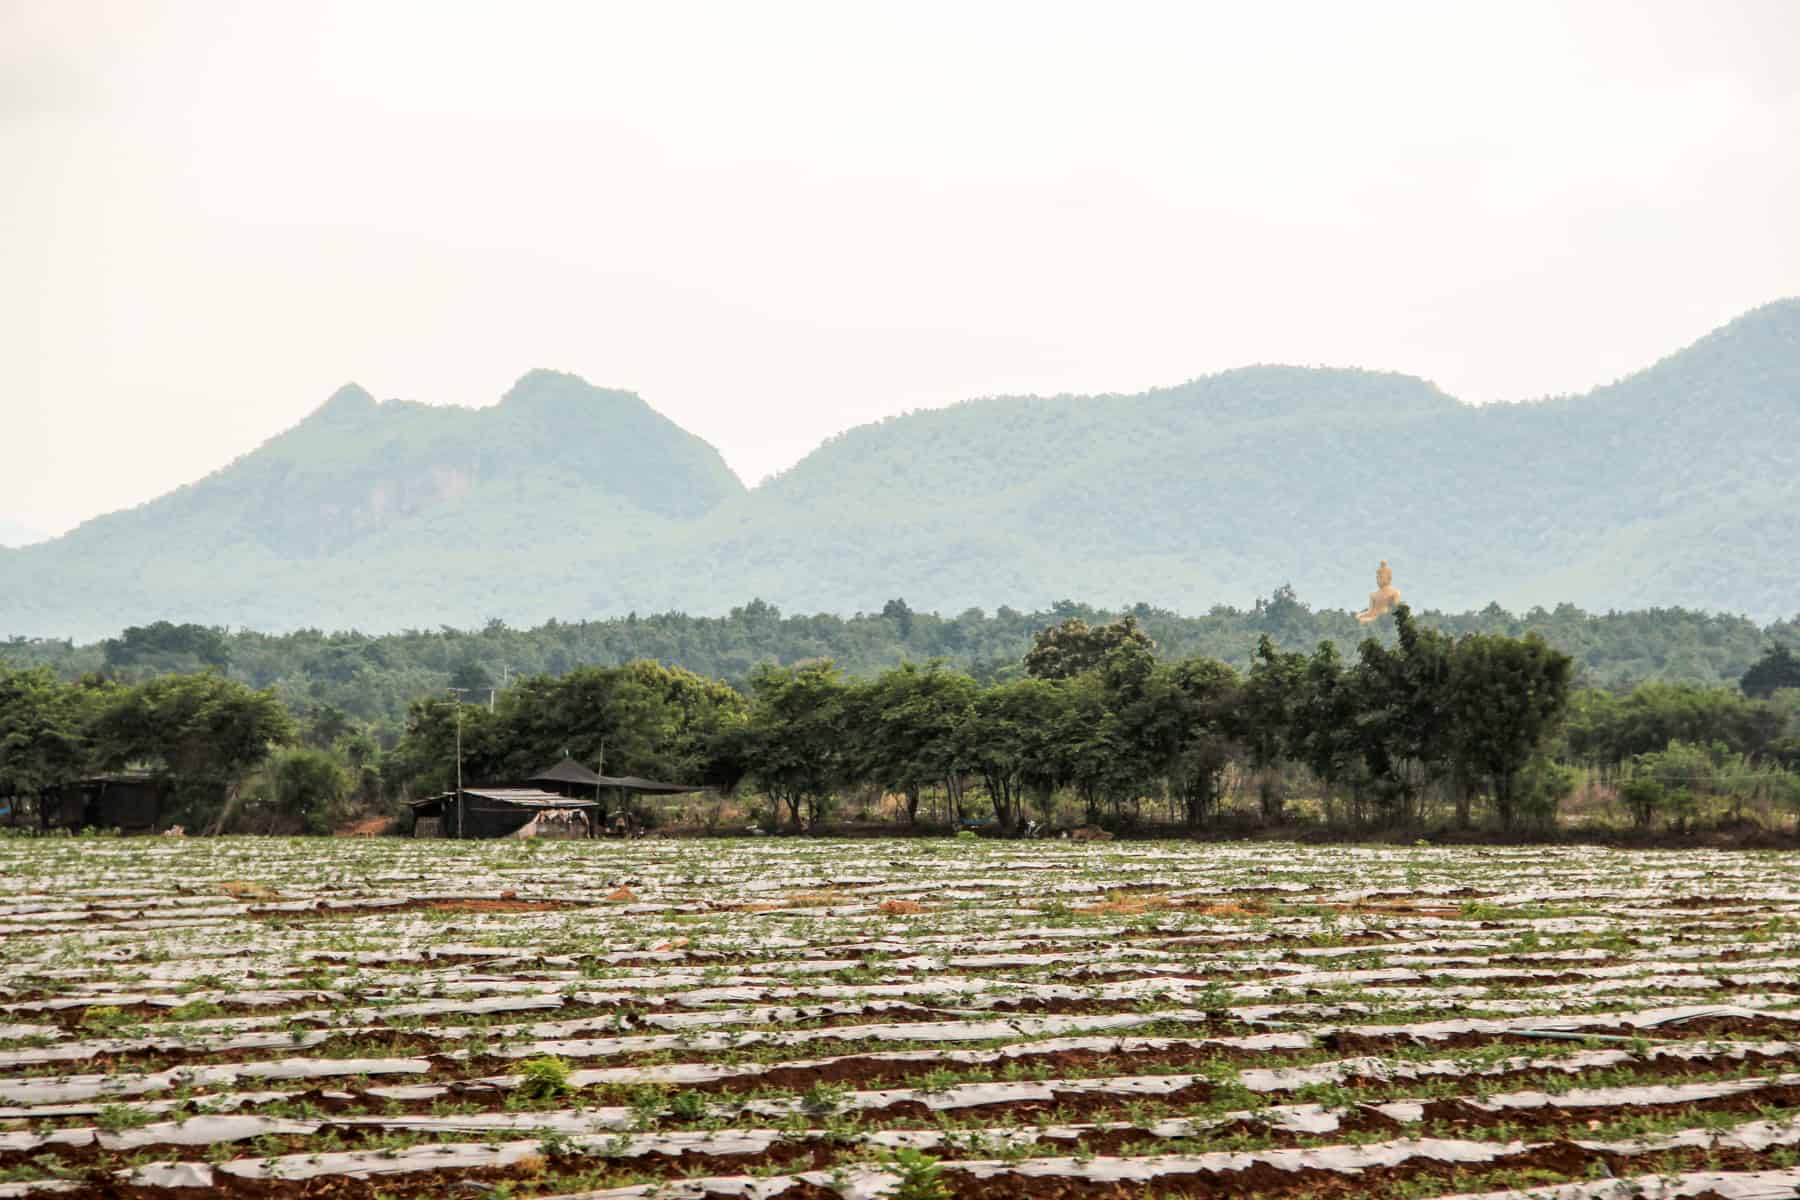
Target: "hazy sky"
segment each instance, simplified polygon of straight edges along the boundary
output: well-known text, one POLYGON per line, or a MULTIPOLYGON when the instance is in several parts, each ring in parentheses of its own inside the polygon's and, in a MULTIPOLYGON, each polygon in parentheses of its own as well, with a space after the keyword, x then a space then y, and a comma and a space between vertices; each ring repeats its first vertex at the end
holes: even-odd
POLYGON ((747 482, 789 465, 829 432, 907 409, 997 392, 1128 391, 1255 361, 1358 365, 1417 373, 1472 401, 1580 390, 1638 368, 1750 307, 1800 290, 1800 3, 1190 3, 540 3, 0 0, 0 518, 50 533, 200 476, 297 421, 348 379, 383 397, 489 404, 525 369, 545 365, 630 390, 719 448, 747 482))

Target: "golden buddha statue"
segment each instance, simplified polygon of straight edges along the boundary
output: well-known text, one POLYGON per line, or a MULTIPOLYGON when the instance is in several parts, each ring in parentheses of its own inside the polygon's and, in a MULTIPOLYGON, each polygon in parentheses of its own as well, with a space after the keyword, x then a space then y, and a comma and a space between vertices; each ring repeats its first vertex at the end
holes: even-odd
POLYGON ((1371 623, 1390 612, 1401 603, 1402 595, 1392 584, 1393 574, 1386 560, 1381 560, 1376 575, 1378 589, 1370 594, 1368 609, 1356 614, 1356 619, 1363 624, 1371 623))

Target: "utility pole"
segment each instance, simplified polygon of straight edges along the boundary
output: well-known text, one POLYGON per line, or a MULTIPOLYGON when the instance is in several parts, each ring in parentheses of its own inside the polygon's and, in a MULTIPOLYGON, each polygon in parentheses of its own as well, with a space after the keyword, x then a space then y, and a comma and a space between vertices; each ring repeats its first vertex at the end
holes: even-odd
MULTIPOLYGON (((605 802, 602 793, 602 784, 597 779, 596 786, 596 802, 599 807, 596 810, 596 825, 605 819, 606 812, 605 802)), ((597 760, 596 775, 604 776, 604 737, 600 742, 597 760)))
POLYGON ((466 804, 463 788, 462 717, 462 707, 461 694, 466 691, 479 689, 463 689, 452 686, 447 689, 455 706, 455 739, 456 752, 455 775, 456 799, 456 836, 460 841, 465 835, 465 812, 466 804))

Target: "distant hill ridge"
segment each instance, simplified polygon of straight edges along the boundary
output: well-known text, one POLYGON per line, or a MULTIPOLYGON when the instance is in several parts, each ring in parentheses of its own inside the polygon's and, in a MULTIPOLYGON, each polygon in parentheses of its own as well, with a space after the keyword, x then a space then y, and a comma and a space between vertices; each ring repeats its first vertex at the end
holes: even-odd
POLYGON ((1201 612, 1215 603, 1243 604, 1283 583, 1357 607, 1384 557, 1409 597, 1443 610, 1572 602, 1593 609, 1682 605, 1776 619, 1800 609, 1800 299, 1762 306, 1640 372, 1588 393, 1524 403, 1467 406, 1413 376, 1349 369, 1250 366, 1134 395, 985 398, 897 417, 839 433, 765 485, 747 492, 716 452, 631 393, 594 387, 571 375, 533 370, 490 409, 384 402, 349 384, 301 423, 212 475, 140 507, 93 520, 54 542, 0 553, 0 634, 91 637, 160 618, 277 629, 307 626, 383 629, 660 611, 720 612, 753 594, 795 611, 870 611, 895 594, 940 612, 1005 604, 1043 606, 1069 594, 1201 612))

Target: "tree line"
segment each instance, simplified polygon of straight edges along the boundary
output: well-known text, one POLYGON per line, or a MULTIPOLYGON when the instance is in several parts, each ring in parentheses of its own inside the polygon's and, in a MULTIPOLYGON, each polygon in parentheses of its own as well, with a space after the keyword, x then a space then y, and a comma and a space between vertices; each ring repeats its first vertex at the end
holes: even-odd
MULTIPOLYGON (((1298 815, 1359 829, 1487 822, 1509 832, 1550 826, 1580 777, 1620 794, 1634 820, 1688 819, 1715 793, 1743 806, 1793 805, 1800 757, 1800 691, 1770 686, 1762 698, 1688 684, 1651 684, 1624 695, 1572 687, 1574 663, 1537 635, 1449 634, 1423 626, 1404 606, 1392 618, 1392 639, 1366 638, 1348 658, 1329 640, 1303 655, 1262 636, 1245 671, 1206 656, 1167 659, 1132 614, 1098 626, 1073 616, 1039 630, 1014 671, 985 679, 943 662, 904 663, 860 680, 828 661, 756 668, 740 690, 649 661, 530 679, 501 692, 492 707, 436 698, 415 701, 390 764, 395 787, 447 787, 459 720, 466 775, 516 781, 566 753, 596 767, 731 790, 760 804, 759 824, 818 829, 869 797, 894 797, 904 823, 990 824, 1002 833, 1069 820, 1112 826, 1215 827, 1228 796, 1244 799, 1255 819, 1276 826, 1298 815), (1646 809, 1624 785, 1691 768, 1696 754, 1711 764, 1705 776, 1666 786, 1646 809)), ((1782 674, 1792 657, 1778 648, 1765 656, 1751 682, 1800 686, 1800 674, 1782 674)))
MULTIPOLYGON (((19 667, 44 666, 70 682, 93 672, 128 684, 162 674, 216 670, 255 689, 272 688, 292 711, 334 707, 390 747, 404 726, 410 701, 454 686, 484 696, 520 676, 562 675, 583 666, 612 667, 647 658, 745 688, 758 667, 833 660, 848 677, 867 678, 906 662, 943 661, 986 684, 1022 677, 1022 659, 1039 630, 1071 619, 1102 627, 1128 615, 1153 639, 1159 659, 1212 658, 1247 672, 1264 634, 1281 650, 1309 652, 1325 640, 1350 657, 1369 633, 1345 610, 1312 609, 1285 586, 1246 609, 1218 606, 1201 615, 1184 615, 1142 604, 1111 610, 1065 601, 1036 612, 970 609, 955 616, 916 611, 897 598, 878 611, 853 615, 788 614, 756 600, 715 618, 673 613, 513 628, 495 620, 478 629, 417 630, 381 636, 307 629, 278 635, 163 621, 132 627, 95 644, 21 637, 0 643, 0 661, 19 667)), ((1773 645, 1800 644, 1800 619, 1763 626, 1742 617, 1679 609, 1594 614, 1566 605, 1514 614, 1495 605, 1470 613, 1420 612, 1417 621, 1454 638, 1474 633, 1518 637, 1535 632, 1573 660, 1577 686, 1620 691, 1650 681, 1733 687, 1773 645)), ((1392 646, 1397 631, 1385 625, 1377 635, 1392 646)))
MULTIPOLYGON (((1739 689, 1655 682, 1624 693, 1576 687, 1577 664, 1540 634, 1446 633, 1403 608, 1346 654, 1328 638, 1308 652, 1287 649, 1265 629, 1242 667, 1202 654, 1168 655, 1133 612, 1102 623, 1071 614, 1039 628, 1016 661, 981 674, 941 660, 904 662, 859 679, 829 660, 753 666, 740 686, 647 659, 415 693, 390 739, 336 706, 293 702, 223 675, 233 639, 188 631, 175 653, 208 657, 209 670, 122 683, 97 673, 65 682, 47 667, 0 667, 0 797, 17 819, 38 797, 88 772, 135 767, 174 781, 189 829, 322 833, 360 812, 392 811, 398 800, 450 787, 460 760, 465 781, 518 782, 567 755, 605 771, 700 785, 759 807, 759 824, 816 829, 877 797, 893 797, 899 821, 990 825, 1001 832, 1068 823, 1208 830, 1228 820, 1279 825, 1302 819, 1361 829, 1487 824, 1510 831, 1547 827, 1582 780, 1604 790, 1637 824, 1684 823, 1719 805, 1766 810, 1800 801, 1800 660, 1777 646, 1750 665, 1739 689)), ((117 658, 145 654, 154 636, 113 652, 117 658)))
POLYGON ((1024 658, 1022 677, 981 685, 969 675, 934 666, 903 666, 867 682, 844 681, 830 664, 760 671, 751 681, 749 709, 740 735, 723 742, 745 774, 783 805, 790 824, 817 823, 843 787, 869 786, 904 796, 909 820, 928 791, 940 797, 951 821, 988 813, 1003 834, 1033 821, 1052 823, 1066 801, 1086 823, 1134 826, 1152 819, 1199 831, 1212 824, 1232 778, 1253 794, 1260 819, 1274 825, 1286 819, 1289 799, 1306 783, 1330 820, 1363 827, 1417 824, 1435 795, 1450 796, 1465 822, 1479 797, 1504 829, 1516 829, 1543 794, 1544 754, 1568 706, 1573 662, 1536 636, 1471 635, 1458 639, 1421 627, 1404 607, 1395 616, 1396 645, 1369 638, 1347 660, 1327 641, 1309 655, 1280 650, 1265 634, 1247 672, 1203 656, 1158 661, 1151 640, 1130 616, 1098 628, 1074 617, 1042 631, 1024 658))
POLYGON ((0 800, 12 825, 36 817, 45 797, 71 782, 99 773, 134 769, 171 783, 175 800, 170 819, 202 826, 229 815, 240 799, 239 789, 250 772, 297 738, 297 723, 272 692, 255 690, 215 674, 167 675, 128 686, 91 676, 72 684, 61 683, 47 668, 15 669, 0 665, 0 800))

